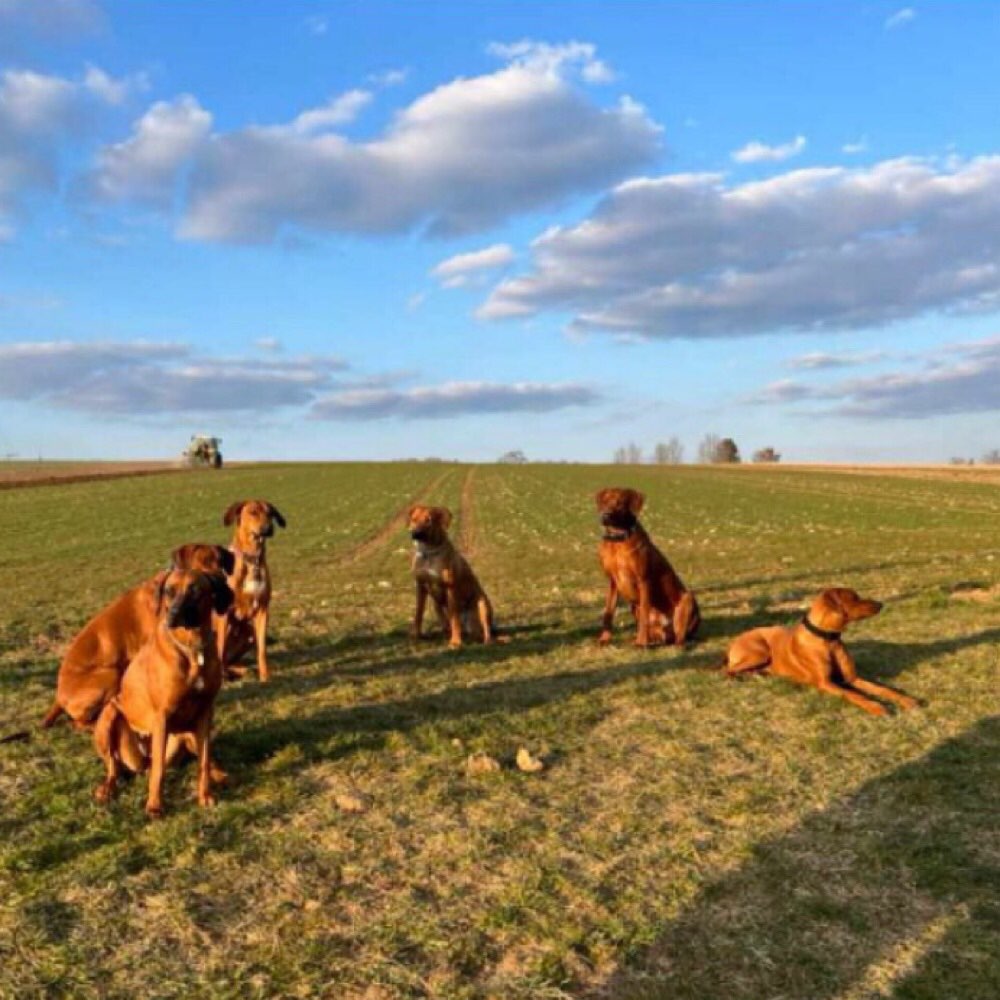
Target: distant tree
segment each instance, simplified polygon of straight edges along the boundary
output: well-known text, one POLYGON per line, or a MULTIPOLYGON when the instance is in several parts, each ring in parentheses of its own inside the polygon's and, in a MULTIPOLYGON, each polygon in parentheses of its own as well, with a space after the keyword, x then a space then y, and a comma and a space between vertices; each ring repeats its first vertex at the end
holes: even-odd
POLYGON ((627 464, 627 450, 623 445, 615 449, 613 459, 614 464, 627 464))
POLYGON ((498 460, 499 464, 525 464, 529 461, 522 450, 516 449, 507 452, 500 456, 498 460))
POLYGON ((632 465, 641 463, 643 459, 641 448, 632 441, 628 445, 618 447, 615 451, 613 460, 615 464, 627 464, 632 465))
POLYGON ((984 453, 981 460, 982 464, 987 465, 1000 465, 1000 449, 994 448, 984 453))
POLYGON ((752 460, 755 463, 776 463, 780 462, 781 457, 780 453, 777 453, 773 447, 768 446, 760 449, 754 452, 752 460))
POLYGON ((739 451, 735 441, 731 438, 724 438, 719 442, 714 460, 718 464, 737 464, 741 462, 739 451))
POLYGON ((666 442, 660 442, 655 445, 653 452, 652 461, 655 464, 666 465, 675 465, 683 463, 684 447, 675 435, 666 442))
POLYGON ((697 454, 697 461, 702 464, 710 464, 715 462, 717 452, 720 442, 720 438, 714 434, 706 434, 699 444, 697 454))
POLYGON ((956 456, 949 459, 949 464, 955 466, 974 465, 974 459, 956 456))

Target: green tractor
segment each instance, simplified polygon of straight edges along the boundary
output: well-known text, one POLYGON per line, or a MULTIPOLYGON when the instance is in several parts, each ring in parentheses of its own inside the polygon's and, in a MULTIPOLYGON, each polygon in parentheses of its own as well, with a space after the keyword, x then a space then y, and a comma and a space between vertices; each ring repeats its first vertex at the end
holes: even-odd
POLYGON ((182 455, 182 464, 191 468, 222 468, 223 458, 220 448, 221 438, 202 435, 192 435, 190 443, 182 455))

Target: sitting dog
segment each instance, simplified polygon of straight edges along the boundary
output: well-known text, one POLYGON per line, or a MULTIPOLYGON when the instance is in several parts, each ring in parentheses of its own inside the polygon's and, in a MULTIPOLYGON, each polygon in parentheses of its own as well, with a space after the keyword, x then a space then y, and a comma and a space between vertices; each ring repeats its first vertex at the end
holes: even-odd
POLYGON ((428 596, 433 600, 442 628, 449 636, 449 647, 456 648, 462 645, 463 633, 472 635, 476 623, 483 642, 489 644, 495 640, 492 606, 484 590, 467 562, 449 539, 447 530, 453 518, 448 508, 417 505, 410 508, 408 515, 408 527, 414 546, 411 568, 416 586, 416 607, 411 633, 413 638, 421 640, 423 620, 428 596))
POLYGON ((150 819, 162 816, 162 788, 164 769, 182 748, 191 751, 198 759, 197 799, 201 806, 212 805, 210 741, 215 698, 222 684, 222 668, 218 658, 213 627, 213 614, 223 614, 232 602, 233 593, 220 575, 173 569, 163 583, 164 601, 153 634, 148 637, 126 668, 118 694, 103 707, 94 730, 95 746, 106 767, 106 779, 94 792, 98 801, 107 802, 114 796, 122 765, 137 773, 150 768, 149 788, 145 810, 150 819))
POLYGON ((891 701, 904 710, 917 707, 917 701, 888 687, 859 677, 853 660, 840 638, 847 624, 879 614, 882 606, 878 601, 862 599, 855 591, 845 588, 831 588, 823 591, 814 601, 802 621, 792 627, 762 627, 740 634, 730 645, 724 670, 729 678, 756 672, 774 674, 842 698, 871 714, 881 716, 888 714, 887 708, 874 698, 891 701))
POLYGON ((604 534, 599 547, 599 558, 609 583, 599 642, 604 645, 611 641, 614 616, 619 595, 629 602, 637 624, 636 646, 643 647, 659 644, 684 645, 696 632, 700 623, 700 613, 694 594, 687 589, 666 558, 656 547, 638 520, 645 499, 643 494, 633 489, 607 488, 596 493, 595 499, 604 534))
POLYGON ((262 500, 244 500, 233 504, 225 511, 223 525, 235 527, 231 550, 235 562, 228 581, 234 595, 234 600, 227 614, 217 620, 217 648, 228 677, 237 677, 243 673, 233 666, 255 645, 259 680, 266 682, 269 677, 266 644, 266 636, 272 588, 271 578, 266 559, 266 540, 274 535, 274 524, 286 528, 286 520, 273 504, 262 500))
MULTIPOLYGON (((163 586, 169 571, 162 571, 119 597, 95 616, 75 637, 61 663, 58 674, 56 699, 41 724, 48 728, 65 712, 79 728, 92 725, 105 705, 118 691, 121 678, 129 662, 154 631, 162 599, 163 586)), ((190 570, 222 575, 233 570, 233 555, 220 546, 191 543, 177 548, 171 556, 174 570, 190 570)))

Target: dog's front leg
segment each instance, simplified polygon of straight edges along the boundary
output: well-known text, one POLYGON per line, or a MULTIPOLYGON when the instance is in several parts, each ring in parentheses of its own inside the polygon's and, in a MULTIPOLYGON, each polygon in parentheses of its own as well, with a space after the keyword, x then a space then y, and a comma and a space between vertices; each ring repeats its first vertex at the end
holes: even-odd
POLYGON ((145 809, 146 815, 152 819, 161 818, 163 813, 162 804, 162 789, 166 755, 167 733, 167 720, 165 714, 158 714, 155 719, 151 736, 150 746, 151 766, 147 801, 145 809))
POLYGON ((105 781, 94 790, 94 797, 98 802, 107 803, 113 798, 117 788, 119 764, 115 750, 118 710, 112 703, 107 703, 104 707, 97 721, 94 731, 94 741, 97 751, 105 765, 105 781))
POLYGON ((211 736, 213 717, 213 708, 209 706, 198 721, 195 736, 198 764, 197 800, 200 806, 207 807, 215 805, 215 799, 211 792, 213 766, 211 758, 211 736))
POLYGON ((269 671, 267 659, 266 638, 268 619, 268 610, 264 607, 255 614, 253 623, 255 639, 255 644, 257 648, 257 661, 259 678, 260 682, 267 682, 269 678, 269 671))
POLYGON ((611 642, 614 616, 618 600, 618 589, 614 577, 609 577, 609 587, 602 619, 602 630, 598 639, 599 644, 605 645, 611 642))
POLYGON ((428 595, 427 591, 422 583, 416 582, 416 602, 413 623, 411 629, 411 637, 416 640, 422 639, 423 619, 425 612, 428 595))
POLYGON ((477 602, 478 611, 484 644, 489 644, 493 642, 492 607, 485 593, 480 593, 477 602))
POLYGON ((648 580, 641 578, 638 582, 638 590, 639 598, 636 613, 638 624, 637 634, 635 644, 640 647, 646 647, 650 646, 649 633, 649 619, 651 603, 651 590, 648 580))
POLYGON ((453 583, 446 587, 446 601, 450 632, 449 647, 458 649, 462 644, 461 619, 456 590, 453 583))
POLYGON ((855 663, 849 652, 840 642, 833 646, 833 656, 843 679, 844 683, 857 690, 873 697, 891 701, 905 711, 918 707, 919 703, 914 699, 887 686, 863 679, 858 675, 855 663))

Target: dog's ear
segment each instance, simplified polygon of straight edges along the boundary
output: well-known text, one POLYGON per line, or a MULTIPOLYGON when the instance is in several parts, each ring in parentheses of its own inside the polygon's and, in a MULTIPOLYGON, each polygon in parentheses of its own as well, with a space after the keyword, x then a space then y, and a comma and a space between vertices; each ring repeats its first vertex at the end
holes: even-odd
POLYGON ((197 543, 187 543, 180 546, 173 551, 171 555, 171 564, 173 569, 182 571, 195 568, 192 564, 196 550, 202 547, 197 543))
POLYGON ((165 584, 169 574, 169 570, 161 570, 152 579, 153 589, 152 596, 155 613, 158 617, 162 610, 165 584))
POLYGON ((642 509, 645 501, 645 497, 643 493, 633 489, 628 489, 626 493, 628 508, 632 514, 637 516, 642 509))
POLYGON ((599 510, 602 509, 608 496, 612 491, 611 489, 605 488, 600 490, 595 494, 594 499, 596 505, 599 510))
POLYGON ((223 522, 224 526, 231 526, 237 519, 246 501, 239 501, 230 505, 224 513, 223 522))
POLYGON ((271 516, 281 528, 286 528, 286 520, 284 517, 274 504, 268 502, 267 505, 271 516))
POLYGON ((222 615, 229 609, 233 602, 234 598, 234 593, 224 578, 215 574, 211 574, 209 579, 213 595, 213 608, 216 613, 222 615))
POLYGON ((452 522, 453 518, 452 512, 447 507, 435 507, 434 512, 435 518, 442 527, 446 530, 449 528, 452 522))

